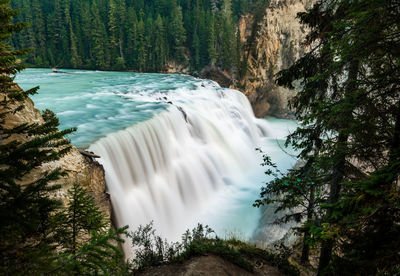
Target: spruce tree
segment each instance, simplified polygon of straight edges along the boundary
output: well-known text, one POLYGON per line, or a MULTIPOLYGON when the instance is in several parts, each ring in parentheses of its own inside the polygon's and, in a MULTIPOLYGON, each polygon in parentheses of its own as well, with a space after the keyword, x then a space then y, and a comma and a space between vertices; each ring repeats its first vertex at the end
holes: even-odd
POLYGON ((137 69, 141 72, 145 71, 146 69, 147 63, 146 65, 147 57, 147 50, 145 42, 145 25, 142 19, 139 20, 137 27, 137 37, 136 46, 137 64, 137 69))
POLYGON ((293 221, 300 225, 295 228, 298 234, 303 234, 302 243, 301 263, 309 263, 310 246, 313 242, 313 238, 311 234, 311 227, 317 223, 321 218, 321 204, 326 203, 326 197, 324 193, 325 187, 322 181, 323 177, 317 175, 319 172, 314 158, 310 158, 306 163, 292 169, 287 173, 282 173, 268 155, 264 155, 264 162, 261 164, 268 167, 266 174, 274 177, 274 179, 266 184, 261 190, 260 199, 256 200, 254 206, 259 207, 266 204, 271 204, 275 209, 274 213, 283 212, 280 217, 276 220, 276 223, 283 224, 293 221))
POLYGON ((158 14, 155 22, 154 25, 154 40, 155 62, 155 66, 154 70, 158 72, 161 71, 166 61, 166 51, 165 47, 166 47, 165 33, 164 24, 161 16, 159 15, 158 14))
POLYGON ((105 29, 104 24, 101 20, 100 15, 98 10, 95 5, 92 10, 91 23, 92 34, 91 36, 92 40, 90 44, 91 44, 91 53, 93 65, 97 68, 102 69, 107 67, 107 62, 106 58, 107 42, 103 39, 107 37, 105 29))
POLYGON ((118 245, 122 240, 119 236, 124 235, 127 227, 114 230, 110 229, 110 225, 104 219, 103 215, 97 206, 93 198, 86 189, 76 182, 72 188, 68 190, 67 195, 68 202, 66 208, 53 217, 52 223, 55 229, 55 238, 61 250, 58 258, 56 267, 50 272, 55 273, 72 273, 76 275, 92 275, 100 272, 108 274, 124 274, 127 272, 126 267, 122 261, 123 255, 118 245))
POLYGON ((397 143, 399 102, 399 56, 396 51, 399 46, 395 37, 398 30, 398 5, 391 1, 373 1, 365 2, 341 0, 333 2, 318 1, 308 12, 299 14, 300 20, 310 28, 306 41, 311 50, 287 70, 280 72, 278 82, 293 89, 295 80, 301 89, 292 102, 298 119, 302 121, 301 126, 287 140, 301 151, 299 157, 307 161, 316 153, 317 168, 329 190, 327 204, 321 206, 325 211, 321 222, 311 226, 314 237, 320 241, 321 245, 318 274, 331 273, 340 264, 359 269, 365 265, 365 274, 374 274, 381 270, 391 271, 396 263, 398 252, 398 187, 396 183, 399 173, 396 158, 391 153, 397 143), (384 233, 393 233, 391 240, 383 239, 384 233), (383 250, 375 250, 372 244, 378 245, 383 250))
POLYGON ((55 222, 57 227, 59 227, 58 233, 59 237, 58 240, 65 251, 75 255, 82 242, 82 237, 89 236, 92 231, 99 232, 105 229, 107 225, 103 218, 103 216, 96 205, 92 196, 89 195, 86 189, 75 183, 72 188, 67 191, 67 206, 63 211, 58 213, 55 222))
POLYGON ((25 102, 29 95, 36 93, 38 87, 25 91, 19 88, 13 81, 16 73, 24 68, 17 61, 17 55, 25 54, 27 50, 11 50, 8 42, 13 32, 18 32, 27 25, 23 23, 12 23, 12 19, 18 12, 11 9, 8 0, 0 0, 0 77, 1 99, 0 124, 0 194, 1 198, 0 209, 1 222, 0 234, 0 249, 1 253, 0 270, 11 274, 34 273, 43 269, 52 258, 52 239, 49 219, 60 206, 58 201, 48 196, 59 187, 48 183, 58 178, 62 173, 60 169, 39 173, 37 177, 30 177, 29 174, 41 167, 45 163, 56 160, 65 154, 70 150, 69 141, 62 137, 74 130, 57 131, 58 120, 50 110, 43 113, 44 123, 24 123, 10 127, 5 123, 15 114, 23 111, 25 102))
POLYGON ((197 27, 195 31, 194 31, 192 47, 193 51, 192 56, 192 60, 193 66, 195 69, 196 70, 200 70, 200 41, 199 37, 197 33, 197 27))
POLYGON ((175 6, 171 12, 170 21, 171 19, 170 28, 170 34, 172 43, 172 47, 174 50, 174 58, 178 61, 184 61, 184 44, 186 41, 186 31, 183 25, 183 19, 182 10, 181 6, 177 5, 175 5, 175 6))
POLYGON ((215 17, 213 13, 209 18, 210 18, 209 27, 209 32, 208 49, 208 53, 211 66, 214 66, 217 60, 216 39, 215 21, 215 17))

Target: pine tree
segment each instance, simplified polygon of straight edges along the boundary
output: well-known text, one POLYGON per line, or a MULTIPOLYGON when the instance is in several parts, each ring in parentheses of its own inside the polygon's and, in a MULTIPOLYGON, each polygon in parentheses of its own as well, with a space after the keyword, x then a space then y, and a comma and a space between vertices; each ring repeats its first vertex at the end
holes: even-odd
POLYGON ((57 213, 52 222, 55 226, 56 230, 55 238, 62 249, 62 254, 58 261, 58 266, 51 272, 72 272, 77 275, 98 273, 100 271, 107 273, 114 271, 118 271, 123 272, 125 268, 121 260, 123 256, 122 251, 118 248, 117 243, 124 241, 117 236, 124 235, 127 227, 116 230, 109 230, 110 226, 104 219, 103 215, 97 206, 93 198, 86 189, 75 183, 72 188, 68 190, 68 202, 66 208, 61 212, 57 213))
POLYGON ((111 47, 110 51, 112 59, 115 61, 114 69, 121 70, 125 69, 125 65, 124 50, 123 46, 124 44, 123 37, 123 33, 124 29, 123 28, 125 21, 125 16, 126 12, 125 6, 125 2, 116 0, 110 0, 109 5, 109 24, 108 28, 110 33, 110 47, 111 47))
POLYGON ((233 50, 234 36, 233 27, 230 21, 231 20, 224 20, 223 26, 223 30, 221 40, 221 53, 220 57, 222 66, 225 70, 228 70, 232 68, 233 58, 233 54, 232 56, 233 50))
POLYGON ((14 126, 7 126, 6 122, 16 113, 21 112, 29 95, 36 93, 38 87, 25 91, 19 88, 13 81, 15 74, 24 68, 17 61, 16 55, 26 54, 26 50, 11 50, 7 42, 11 37, 12 33, 20 31, 26 25, 22 23, 12 24, 12 18, 18 13, 11 9, 7 0, 1 0, 0 5, 0 51, 1 55, 0 64, 1 107, 0 116, 0 190, 1 202, 0 207, 1 227, 0 248, 1 254, 0 271, 12 274, 40 271, 52 258, 51 251, 52 245, 48 219, 60 206, 59 202, 49 197, 49 193, 57 189, 56 185, 49 185, 50 181, 57 179, 62 173, 60 169, 42 173, 26 184, 22 185, 29 174, 43 164, 56 160, 68 152, 70 148, 69 141, 62 137, 71 132, 71 129, 59 132, 57 128, 59 122, 52 112, 46 110, 43 114, 44 123, 25 123, 14 126))
POLYGON ((137 59, 136 60, 135 50, 137 39, 137 17, 135 11, 132 7, 128 7, 127 12, 127 14, 126 19, 127 17, 126 24, 124 33, 126 36, 126 48, 125 46, 126 52, 126 60, 128 68, 132 68, 136 69, 137 59))
POLYGON ((281 172, 271 160, 268 155, 264 155, 264 161, 262 165, 268 167, 266 174, 274 177, 274 179, 266 184, 262 189, 260 195, 261 199, 256 200, 254 206, 259 207, 266 204, 271 204, 275 209, 275 213, 283 212, 280 218, 277 219, 276 223, 283 224, 293 221, 301 225, 295 229, 297 233, 303 235, 302 246, 301 263, 309 263, 310 244, 314 241, 311 232, 311 226, 316 224, 321 218, 321 212, 320 205, 326 202, 326 197, 324 194, 325 187, 321 181, 322 178, 318 176, 318 170, 316 166, 315 158, 311 158, 304 164, 298 168, 293 168, 287 173, 281 172))
POLYGON ((176 5, 171 12, 170 20, 171 20, 170 32, 171 38, 172 43, 174 51, 174 58, 179 61, 183 61, 184 59, 184 44, 186 40, 186 32, 183 23, 182 8, 178 5, 176 5))
POLYGON ((41 10, 40 2, 37 0, 32 0, 32 12, 35 16, 33 18, 32 22, 32 26, 35 30, 36 48, 33 50, 36 52, 34 61, 38 66, 42 66, 47 64, 46 54, 45 49, 46 45, 45 40, 45 27, 42 9, 41 10))
POLYGON ((333 271, 332 256, 336 266, 346 264, 350 271, 362 267, 366 274, 375 274, 379 270, 391 271, 397 263, 399 238, 398 231, 399 211, 397 179, 399 172, 395 155, 391 155, 392 149, 397 149, 398 138, 399 84, 399 57, 393 49, 399 48, 398 40, 393 39, 398 29, 398 6, 391 1, 371 1, 367 3, 343 0, 330 3, 320 1, 308 12, 300 14, 300 20, 310 28, 306 43, 313 49, 287 70, 280 72, 278 82, 292 88, 294 80, 300 82, 300 91, 292 103, 296 110, 297 117, 303 124, 288 139, 301 151, 299 157, 309 161, 313 153, 318 153, 317 160, 318 175, 323 176, 322 182, 327 183, 329 193, 328 204, 323 205, 325 212, 321 222, 312 226, 312 232, 322 245, 318 270, 319 274, 329 273, 333 271), (390 241, 383 238, 385 232, 393 234, 390 241), (342 256, 336 255, 338 249, 342 256), (316 146, 322 141, 321 147, 316 146), (376 250, 377 244, 381 250, 376 250))
POLYGON ((335 32, 339 34, 334 38, 342 58, 355 60, 350 63, 349 74, 358 67, 357 74, 353 74, 354 83, 350 85, 357 88, 352 101, 357 105, 357 114, 353 115, 357 123, 352 127, 350 150, 356 151, 356 157, 362 165, 366 176, 348 180, 343 184, 341 197, 333 207, 334 213, 343 216, 334 226, 338 228, 338 236, 343 237, 343 242, 339 243, 343 256, 335 256, 332 268, 345 270, 349 273, 374 274, 380 271, 391 274, 399 269, 400 199, 398 181, 400 172, 399 168, 400 124, 400 87, 398 83, 400 79, 400 57, 396 51, 399 47, 399 41, 395 38, 400 26, 399 19, 399 4, 391 1, 371 1, 367 3, 344 1, 338 10, 343 12, 341 16, 341 24, 335 24, 335 32), (350 28, 352 32, 345 32, 350 28))
POLYGON ((92 231, 100 232, 107 226, 100 211, 98 209, 94 201, 93 197, 88 194, 87 190, 80 186, 79 184, 75 183, 72 188, 68 190, 67 195, 68 202, 66 208, 63 212, 58 213, 55 223, 59 228, 58 232, 59 236, 58 240, 66 252, 73 254, 76 254, 77 250, 83 242, 78 240, 82 237, 89 236, 92 231))
POLYGON ((100 18, 99 10, 98 10, 96 5, 92 9, 92 16, 91 29, 93 30, 92 35, 92 39, 91 44, 92 46, 91 50, 91 54, 93 57, 94 67, 101 69, 107 67, 106 54, 106 50, 107 48, 105 39, 107 37, 104 25, 100 18))
POLYGON ((147 60, 147 50, 145 42, 145 25, 142 19, 139 20, 137 27, 137 34, 136 49, 135 51, 137 55, 137 69, 142 72, 146 70, 147 66, 146 62, 147 60))
POLYGON ((197 33, 197 27, 195 31, 194 31, 192 47, 193 51, 193 55, 192 59, 194 67, 196 70, 200 70, 201 69, 200 66, 200 41, 199 37, 197 33))
POLYGON ((215 19, 213 14, 210 18, 209 28, 209 32, 208 51, 209 57, 211 66, 214 66, 216 62, 217 58, 216 42, 215 23, 215 19))
POLYGON ((154 40, 155 62, 155 68, 154 68, 157 72, 161 71, 166 61, 166 51, 165 47, 166 43, 165 38, 165 31, 163 21, 160 15, 157 15, 156 22, 155 20, 154 36, 155 36, 154 40))

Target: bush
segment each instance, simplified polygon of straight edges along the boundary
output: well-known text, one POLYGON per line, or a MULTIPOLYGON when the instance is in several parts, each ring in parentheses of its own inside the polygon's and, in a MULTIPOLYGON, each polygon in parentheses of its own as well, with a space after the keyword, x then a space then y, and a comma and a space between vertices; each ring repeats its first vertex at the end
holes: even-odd
POLYGON ((211 253, 220 256, 249 271, 253 271, 253 265, 247 261, 225 241, 220 239, 216 236, 212 238, 209 236, 214 232, 210 227, 199 224, 192 231, 187 230, 182 236, 181 242, 169 243, 156 234, 153 228, 153 222, 145 226, 140 226, 136 231, 131 233, 132 244, 135 249, 135 257, 132 261, 136 271, 140 271, 148 267, 171 263, 181 262, 192 257, 211 253))
POLYGON ((196 256, 208 254, 213 254, 219 256, 244 269, 250 272, 254 271, 254 265, 248 260, 261 259, 266 261, 270 264, 279 268, 287 275, 299 275, 299 271, 289 263, 285 254, 274 254, 243 242, 236 239, 224 240, 217 237, 212 229, 207 226, 199 225, 190 231, 188 229, 182 236, 181 242, 170 243, 158 236, 153 228, 153 222, 143 227, 141 225, 136 231, 131 233, 132 244, 135 249, 135 257, 132 261, 136 271, 140 271, 152 266, 156 266, 173 263, 182 262, 196 256))

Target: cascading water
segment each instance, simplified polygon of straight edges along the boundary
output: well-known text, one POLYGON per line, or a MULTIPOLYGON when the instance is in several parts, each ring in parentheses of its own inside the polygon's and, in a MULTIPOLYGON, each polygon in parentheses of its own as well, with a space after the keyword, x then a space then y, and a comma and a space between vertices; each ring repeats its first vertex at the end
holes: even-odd
MULTIPOLYGON (((179 75, 139 74, 84 71, 73 71, 77 74, 57 75, 38 69, 28 70, 25 80, 23 73, 18 81, 26 88, 39 83, 42 88, 35 101, 42 108, 49 108, 56 111, 63 127, 78 126, 78 134, 71 138, 74 144, 80 146, 90 145, 89 149, 102 157, 98 161, 104 165, 108 190, 110 194, 116 221, 119 226, 129 225, 131 230, 152 221, 160 234, 170 240, 177 240, 186 229, 195 226, 198 222, 210 225, 222 237, 226 231, 238 234, 243 238, 249 238, 257 227, 260 211, 252 207, 252 203, 258 196, 261 183, 266 180, 261 165, 261 156, 254 148, 262 147, 284 171, 295 163, 283 153, 278 145, 287 132, 286 127, 293 128, 294 124, 287 121, 268 121, 255 118, 247 98, 239 91, 219 88, 216 83, 179 75), (53 91, 61 86, 64 90, 56 95, 53 91), (74 84, 63 87, 63 83, 74 84)), ((124 246, 128 257, 132 250, 128 241, 124 246)))
MULTIPOLYGON (((166 237, 174 240, 190 225, 196 223, 198 219, 207 219, 201 216, 211 208, 216 208, 210 202, 219 198, 221 194, 241 191, 232 191, 232 186, 236 188, 241 187, 242 176, 250 172, 260 163, 255 148, 261 145, 261 138, 271 132, 266 121, 255 118, 247 98, 240 92, 228 89, 216 91, 214 88, 198 87, 194 90, 180 89, 171 93, 164 93, 162 97, 170 103, 170 108, 156 115, 151 119, 118 132, 110 134, 91 145, 89 149, 102 157, 99 161, 104 165, 109 192, 111 197, 118 226, 129 225, 131 229, 154 220, 155 227, 166 237)), ((156 99, 162 96, 152 95, 156 99)))

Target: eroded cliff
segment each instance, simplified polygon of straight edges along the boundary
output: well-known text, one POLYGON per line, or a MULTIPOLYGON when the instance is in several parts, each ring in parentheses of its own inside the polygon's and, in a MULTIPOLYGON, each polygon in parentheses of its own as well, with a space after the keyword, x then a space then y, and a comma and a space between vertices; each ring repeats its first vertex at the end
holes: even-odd
POLYGON ((288 99, 293 96, 295 92, 276 85, 274 79, 274 75, 281 70, 289 67, 297 59, 303 55, 306 49, 302 43, 305 36, 306 29, 300 23, 296 17, 297 13, 304 11, 312 6, 314 0, 271 0, 265 11, 263 18, 259 23, 258 31, 253 37, 252 34, 254 16, 250 14, 242 17, 239 22, 239 26, 242 42, 248 46, 252 38, 250 50, 246 53, 248 56, 248 62, 247 73, 243 80, 234 87, 244 92, 252 104, 256 116, 261 117, 269 115, 280 117, 290 117, 291 113, 288 107, 288 99))

